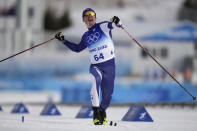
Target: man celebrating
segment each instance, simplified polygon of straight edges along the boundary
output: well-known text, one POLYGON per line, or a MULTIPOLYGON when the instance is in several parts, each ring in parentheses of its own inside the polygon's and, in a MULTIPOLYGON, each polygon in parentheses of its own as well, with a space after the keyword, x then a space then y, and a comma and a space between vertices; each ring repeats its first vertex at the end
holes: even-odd
POLYGON ((99 125, 106 124, 107 122, 106 114, 106 110, 109 106, 111 99, 114 87, 115 71, 115 59, 114 44, 112 39, 112 35, 111 31, 115 26, 120 27, 121 23, 119 18, 115 16, 111 19, 111 23, 107 21, 99 23, 96 23, 96 14, 94 10, 90 8, 88 8, 83 11, 82 16, 83 21, 86 25, 88 29, 88 31, 84 33, 81 40, 79 44, 76 44, 64 39, 64 35, 60 32, 55 35, 55 38, 63 42, 64 46, 65 45, 71 50, 75 52, 79 52, 83 50, 87 47, 88 47, 89 51, 91 64, 90 66, 90 70, 89 70, 93 80, 92 82, 92 86, 90 94, 91 95, 91 99, 93 112, 93 121, 95 125, 99 125), (102 97, 101 103, 99 100, 99 89, 101 89, 102 97))

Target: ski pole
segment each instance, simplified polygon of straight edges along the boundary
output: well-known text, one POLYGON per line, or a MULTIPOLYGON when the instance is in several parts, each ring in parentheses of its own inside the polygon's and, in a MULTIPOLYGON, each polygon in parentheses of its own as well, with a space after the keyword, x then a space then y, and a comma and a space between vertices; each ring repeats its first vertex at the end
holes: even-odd
POLYGON ((0 60, 0 62, 6 61, 7 60, 18 55, 23 53, 27 51, 42 45, 51 41, 55 39, 56 38, 52 38, 46 41, 31 47, 25 50, 15 54, 4 59, 0 60))
POLYGON ((122 28, 126 33, 139 47, 148 55, 163 69, 178 85, 183 89, 184 89, 185 92, 193 98, 193 100, 196 100, 196 97, 191 94, 184 86, 179 83, 181 82, 177 82, 179 81, 175 79, 162 65, 152 56, 146 48, 145 48, 133 37, 132 36, 123 26, 120 26, 120 28, 122 28))

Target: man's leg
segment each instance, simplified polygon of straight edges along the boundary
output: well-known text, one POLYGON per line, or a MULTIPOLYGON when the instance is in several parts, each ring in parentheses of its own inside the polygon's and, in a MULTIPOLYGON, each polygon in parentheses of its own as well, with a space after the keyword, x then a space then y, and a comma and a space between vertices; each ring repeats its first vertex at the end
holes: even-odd
POLYGON ((100 113, 101 111, 101 115, 103 120, 103 124, 106 124, 107 122, 106 109, 109 107, 113 92, 114 87, 115 71, 115 67, 113 66, 109 66, 105 68, 105 74, 104 72, 101 84, 102 98, 100 109, 101 109, 100 113))
POLYGON ((91 96, 91 100, 94 114, 93 112, 93 121, 95 125, 101 125, 102 123, 101 115, 100 114, 100 110, 99 95, 99 88, 101 83, 102 77, 102 75, 98 68, 94 66, 91 66, 90 69, 90 74, 92 78, 92 86, 90 94, 91 96))
POLYGON ((110 104, 110 103, 112 96, 114 88, 115 72, 115 67, 113 66, 109 66, 105 68, 105 73, 103 75, 101 83, 102 99, 101 104, 101 108, 105 110, 106 109, 107 109, 110 104))

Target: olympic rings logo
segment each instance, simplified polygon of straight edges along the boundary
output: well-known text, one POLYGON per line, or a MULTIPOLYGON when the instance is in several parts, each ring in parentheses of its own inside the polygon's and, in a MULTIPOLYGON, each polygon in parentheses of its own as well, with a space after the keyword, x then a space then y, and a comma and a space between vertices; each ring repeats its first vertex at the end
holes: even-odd
POLYGON ((99 32, 95 32, 94 34, 90 34, 87 38, 87 43, 90 44, 93 42, 97 42, 100 36, 99 32))

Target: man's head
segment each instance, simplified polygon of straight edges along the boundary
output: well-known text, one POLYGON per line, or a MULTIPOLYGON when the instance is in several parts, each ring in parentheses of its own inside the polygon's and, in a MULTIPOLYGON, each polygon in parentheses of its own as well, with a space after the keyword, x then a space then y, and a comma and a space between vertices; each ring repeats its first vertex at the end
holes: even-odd
POLYGON ((88 26, 86 27, 91 28, 96 22, 96 14, 94 10, 90 8, 86 8, 83 12, 82 14, 83 22, 88 26))

